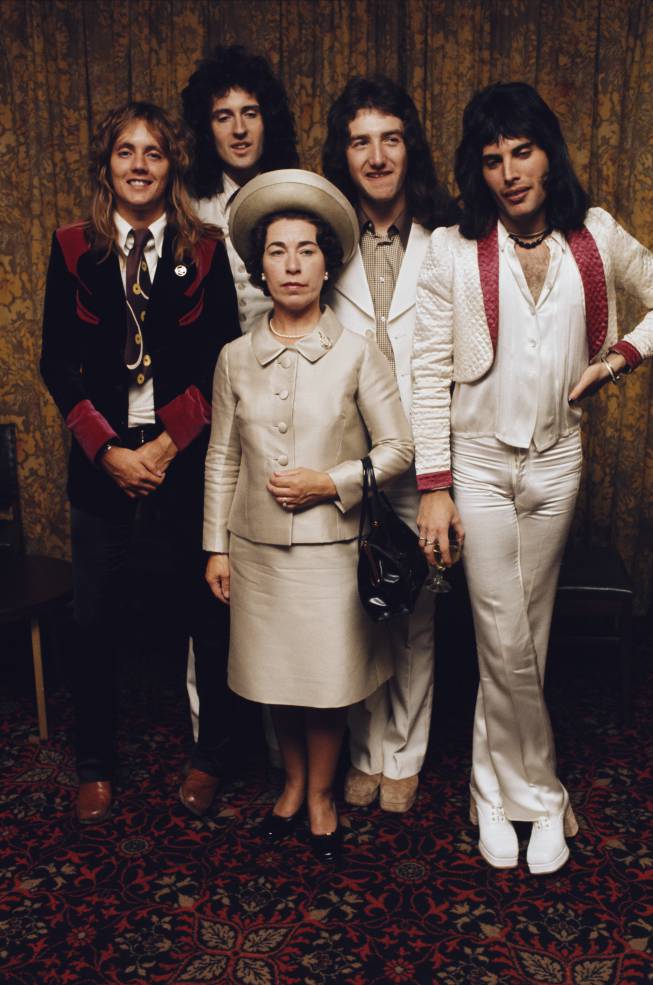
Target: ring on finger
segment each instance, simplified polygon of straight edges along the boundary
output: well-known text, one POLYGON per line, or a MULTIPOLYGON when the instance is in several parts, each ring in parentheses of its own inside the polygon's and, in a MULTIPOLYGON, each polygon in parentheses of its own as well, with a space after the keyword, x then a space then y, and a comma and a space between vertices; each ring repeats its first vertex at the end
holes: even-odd
POLYGON ((430 547, 435 545, 436 541, 430 541, 426 540, 425 542, 426 546, 428 546, 430 547))
POLYGON ((283 508, 287 508, 288 503, 287 499, 282 499, 281 504, 283 508))

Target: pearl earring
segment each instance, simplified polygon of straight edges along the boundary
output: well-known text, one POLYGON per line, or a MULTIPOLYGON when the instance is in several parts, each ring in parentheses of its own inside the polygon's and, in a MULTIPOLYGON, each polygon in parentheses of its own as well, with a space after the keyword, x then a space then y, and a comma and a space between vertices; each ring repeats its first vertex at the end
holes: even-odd
POLYGON ((263 273, 261 273, 261 279, 262 281, 266 281, 266 275, 263 273))
POLYGON ((329 278, 329 273, 327 272, 325 272, 324 279, 326 282, 329 278))

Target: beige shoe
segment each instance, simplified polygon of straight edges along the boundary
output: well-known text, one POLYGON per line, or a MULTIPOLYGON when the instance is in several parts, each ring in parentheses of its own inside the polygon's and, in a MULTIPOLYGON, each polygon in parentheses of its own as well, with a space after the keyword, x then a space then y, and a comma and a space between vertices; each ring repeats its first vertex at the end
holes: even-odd
POLYGON ((344 798, 347 803, 354 806, 367 806, 375 800, 381 781, 382 773, 367 774, 351 766, 347 773, 344 786, 344 798))
POLYGON ((382 775, 380 787, 380 805, 383 810, 390 812, 403 813, 409 811, 415 801, 419 784, 419 774, 412 776, 395 780, 382 775))

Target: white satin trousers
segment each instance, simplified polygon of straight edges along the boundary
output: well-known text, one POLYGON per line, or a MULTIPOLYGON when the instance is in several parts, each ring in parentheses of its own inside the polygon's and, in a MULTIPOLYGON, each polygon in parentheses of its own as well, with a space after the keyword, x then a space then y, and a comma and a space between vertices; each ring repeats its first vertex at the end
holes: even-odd
POLYGON ((473 613, 480 675, 473 734, 472 793, 476 800, 495 805, 501 803, 510 820, 532 821, 541 816, 560 813, 563 803, 563 788, 556 774, 555 747, 543 690, 550 627, 560 564, 568 535, 580 479, 582 459, 580 432, 576 430, 542 453, 508 447, 494 438, 453 436, 452 465, 455 500, 465 529, 464 564, 473 613))

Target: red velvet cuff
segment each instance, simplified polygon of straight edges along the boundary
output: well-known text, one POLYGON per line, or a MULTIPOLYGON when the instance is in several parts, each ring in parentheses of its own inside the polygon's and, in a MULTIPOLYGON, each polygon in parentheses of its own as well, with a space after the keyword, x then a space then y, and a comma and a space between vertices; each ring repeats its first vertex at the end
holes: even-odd
POLYGON ((442 472, 421 474, 417 476, 417 485, 418 491, 432 491, 450 488, 453 484, 451 471, 444 471, 442 472))
POLYGON ((163 424, 165 429, 177 447, 180 452, 191 443, 211 421, 211 406, 205 399, 197 387, 192 385, 184 392, 163 407, 157 410, 157 414, 163 424))
POLYGON ((609 352, 614 352, 621 355, 626 361, 627 365, 630 370, 634 370, 642 361, 642 357, 637 349, 632 345, 626 341, 620 341, 610 348, 609 352))
POLYGON ((65 424, 71 431, 88 458, 94 463, 98 452, 103 445, 112 438, 116 438, 117 434, 104 417, 94 407, 90 400, 85 399, 80 401, 74 406, 65 419, 65 424))

